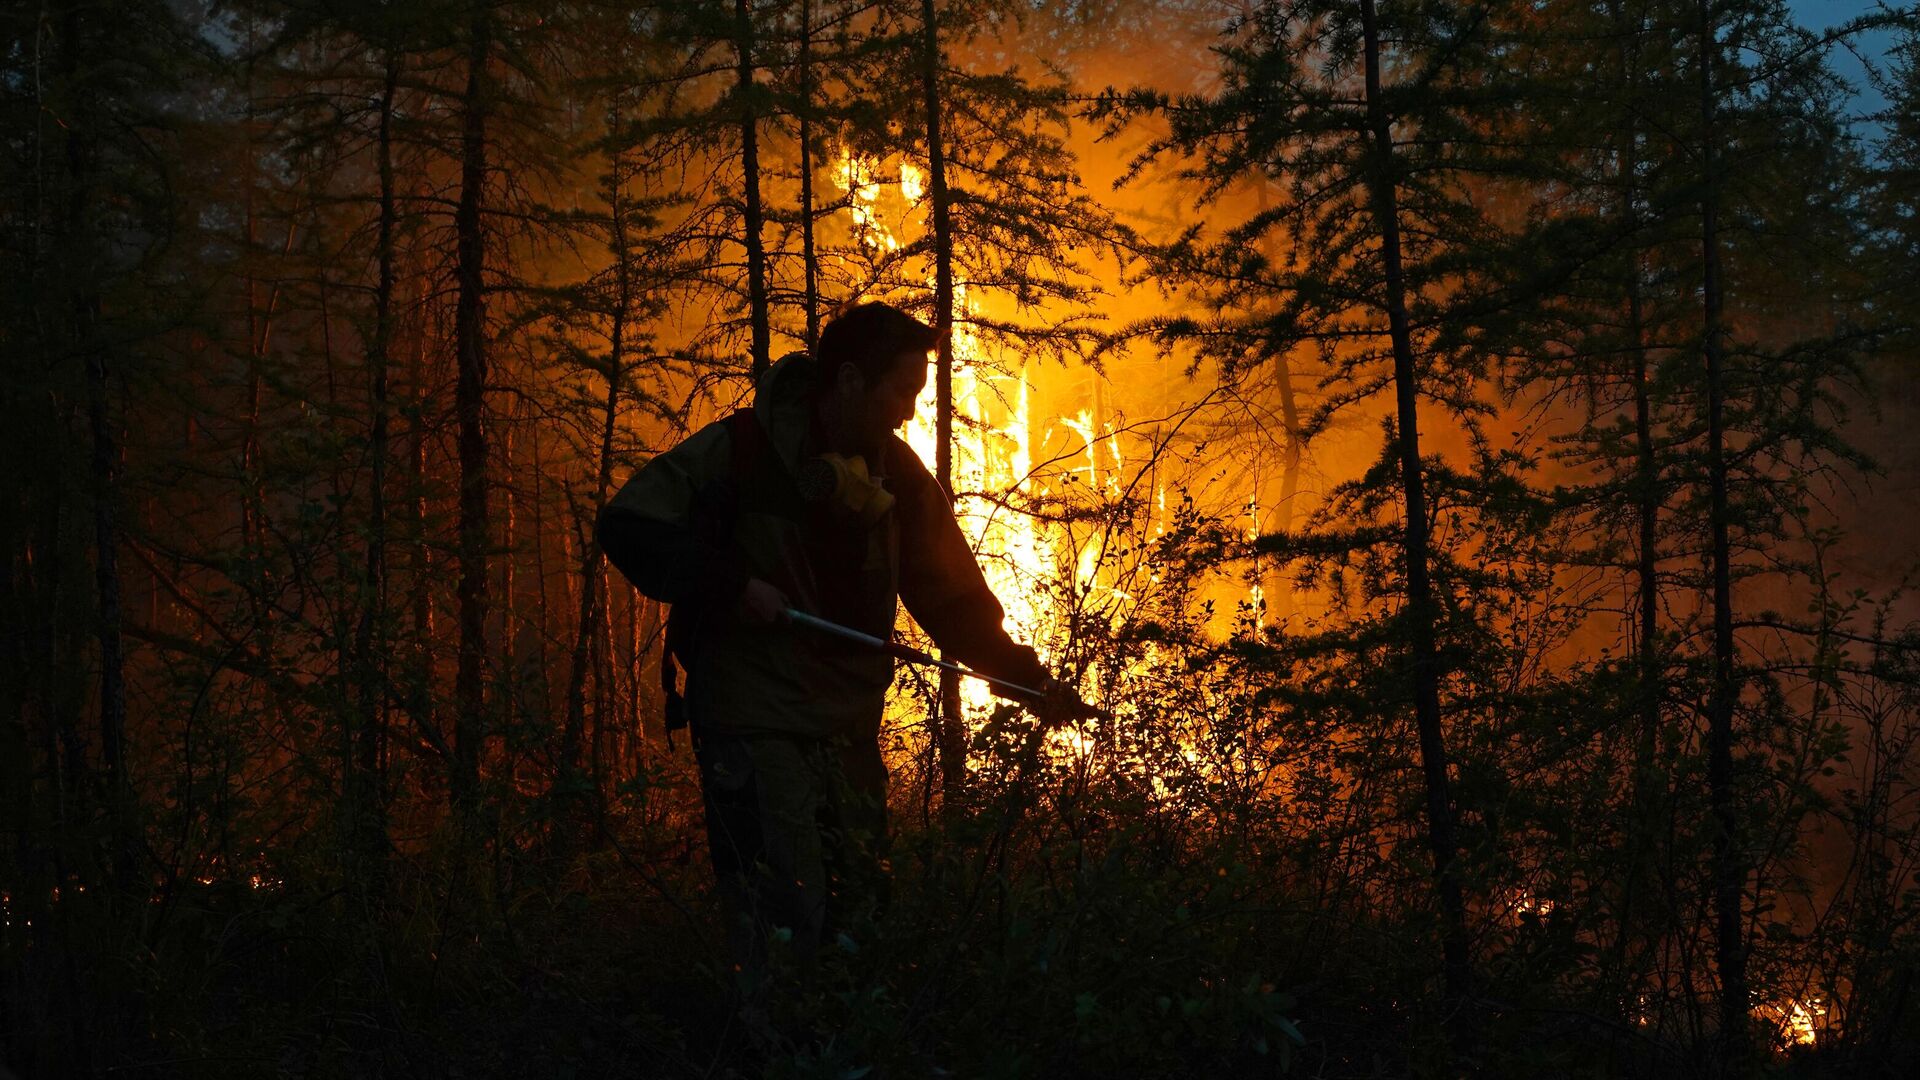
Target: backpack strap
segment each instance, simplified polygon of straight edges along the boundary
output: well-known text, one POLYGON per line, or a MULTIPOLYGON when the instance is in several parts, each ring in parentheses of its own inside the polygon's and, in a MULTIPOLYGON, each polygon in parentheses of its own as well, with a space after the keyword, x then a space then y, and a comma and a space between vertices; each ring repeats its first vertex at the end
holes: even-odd
MULTIPOLYGON (((732 519, 738 496, 772 457, 773 447, 764 427, 750 407, 734 411, 725 418, 730 441, 730 470, 734 499, 697 498, 692 513, 728 519, 703 522, 702 531, 731 543, 732 519)), ((664 719, 670 750, 677 749, 673 733, 689 727, 691 719, 679 683, 680 660, 685 660, 694 626, 703 612, 684 603, 673 605, 668 614, 660 666, 660 680, 664 701, 664 719)))
POLYGON ((741 487, 763 467, 773 453, 771 438, 751 407, 734 411, 726 419, 730 440, 731 472, 737 489, 741 487))

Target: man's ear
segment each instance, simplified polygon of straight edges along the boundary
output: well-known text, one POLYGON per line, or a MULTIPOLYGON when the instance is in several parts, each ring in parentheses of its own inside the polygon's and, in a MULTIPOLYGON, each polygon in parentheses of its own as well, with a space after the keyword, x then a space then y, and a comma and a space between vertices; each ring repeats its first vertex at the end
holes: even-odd
POLYGON ((836 390, 843 395, 856 397, 865 392, 867 388, 865 376, 856 365, 850 362, 842 362, 836 375, 836 390))

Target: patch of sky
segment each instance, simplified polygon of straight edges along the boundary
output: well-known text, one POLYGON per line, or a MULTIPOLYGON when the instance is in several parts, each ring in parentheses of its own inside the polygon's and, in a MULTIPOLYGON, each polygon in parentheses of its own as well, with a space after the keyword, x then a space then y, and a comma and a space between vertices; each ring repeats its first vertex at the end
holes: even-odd
MULTIPOLYGON (((1846 36, 1829 54, 1833 70, 1853 88, 1853 98, 1849 111, 1857 136, 1871 143, 1879 138, 1882 126, 1877 119, 1887 108, 1887 99, 1873 83, 1871 71, 1875 70, 1885 73, 1897 35, 1895 29, 1883 27, 1846 36)), ((1788 6, 1799 23, 1817 34, 1836 31, 1850 22, 1869 15, 1896 13, 1903 5, 1875 0, 1788 0, 1788 6)))

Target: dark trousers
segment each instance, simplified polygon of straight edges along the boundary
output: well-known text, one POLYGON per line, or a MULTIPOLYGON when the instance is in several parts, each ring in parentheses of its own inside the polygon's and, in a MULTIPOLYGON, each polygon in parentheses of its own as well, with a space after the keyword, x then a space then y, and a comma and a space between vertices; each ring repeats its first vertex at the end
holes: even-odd
POLYGON ((865 913, 871 914, 885 900, 886 772, 875 739, 826 741, 785 735, 696 733, 695 750, 700 771, 710 851, 727 928, 728 947, 744 993, 756 997, 766 981, 770 943, 785 941, 798 968, 810 969, 822 942, 865 913))

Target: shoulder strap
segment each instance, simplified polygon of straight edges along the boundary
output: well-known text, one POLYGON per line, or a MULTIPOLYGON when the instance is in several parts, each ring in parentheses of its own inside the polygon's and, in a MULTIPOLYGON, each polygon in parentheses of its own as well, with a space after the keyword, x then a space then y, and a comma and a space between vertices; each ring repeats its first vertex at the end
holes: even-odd
MULTIPOLYGON (((693 629, 692 623, 696 613, 683 604, 676 604, 669 610, 661 657, 660 676, 665 706, 665 724, 671 749, 674 732, 688 727, 690 719, 679 685, 679 668, 675 655, 681 654, 693 629)), ((742 408, 728 415, 725 419, 730 440, 730 470, 734 491, 740 491, 771 457, 773 448, 765 430, 751 408, 742 408)))
POLYGON ((772 453, 771 441, 763 425, 750 407, 737 410, 726 417, 731 444, 731 470, 736 484, 743 483, 755 474, 772 453))
POLYGON ((732 489, 736 498, 763 511, 797 519, 804 513, 793 473, 779 452, 761 417, 753 409, 740 409, 725 419, 730 436, 732 489))

